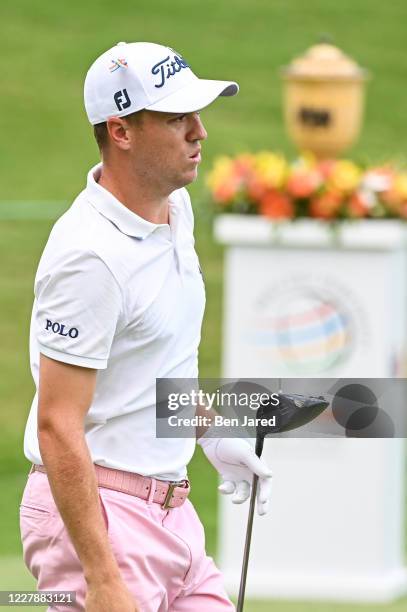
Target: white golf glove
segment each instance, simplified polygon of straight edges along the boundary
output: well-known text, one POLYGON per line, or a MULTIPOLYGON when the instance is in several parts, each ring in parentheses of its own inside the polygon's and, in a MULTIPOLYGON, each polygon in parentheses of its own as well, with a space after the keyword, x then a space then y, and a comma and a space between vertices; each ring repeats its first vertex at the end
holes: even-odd
POLYGON ((239 438, 221 438, 201 437, 198 441, 206 456, 221 476, 223 481, 218 490, 223 494, 233 494, 232 503, 241 504, 249 498, 254 473, 259 476, 257 492, 257 510, 259 515, 265 515, 268 510, 271 487, 271 471, 264 461, 256 456, 252 445, 247 439, 239 438))

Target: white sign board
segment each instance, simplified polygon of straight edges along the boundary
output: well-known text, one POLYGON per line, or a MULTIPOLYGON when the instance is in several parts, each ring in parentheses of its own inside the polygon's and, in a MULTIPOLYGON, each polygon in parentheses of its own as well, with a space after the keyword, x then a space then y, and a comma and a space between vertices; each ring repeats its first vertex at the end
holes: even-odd
MULTIPOLYGON (((215 228, 216 239, 226 244, 223 355, 223 376, 227 378, 326 377, 390 377, 405 375, 406 351, 406 286, 407 276, 405 232, 402 223, 373 221, 341 225, 334 234, 325 224, 307 221, 275 226, 264 218, 229 215, 218 218, 215 228)), ((264 456, 274 471, 271 514, 255 519, 246 595, 253 597, 281 597, 289 599, 329 599, 349 601, 388 601, 407 591, 407 572, 403 561, 404 489, 404 442, 398 439, 278 439, 266 441, 264 456)), ((248 506, 239 507, 222 498, 220 529, 220 562, 229 592, 238 593, 248 506)))

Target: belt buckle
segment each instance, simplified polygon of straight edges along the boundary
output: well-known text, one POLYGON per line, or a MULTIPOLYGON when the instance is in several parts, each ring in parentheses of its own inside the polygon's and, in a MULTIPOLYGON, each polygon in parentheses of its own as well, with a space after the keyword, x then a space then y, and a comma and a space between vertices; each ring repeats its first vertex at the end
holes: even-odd
POLYGON ((181 486, 179 482, 170 482, 167 493, 163 502, 161 506, 162 509, 168 509, 172 507, 168 504, 170 504, 173 494, 174 490, 177 486, 181 486))

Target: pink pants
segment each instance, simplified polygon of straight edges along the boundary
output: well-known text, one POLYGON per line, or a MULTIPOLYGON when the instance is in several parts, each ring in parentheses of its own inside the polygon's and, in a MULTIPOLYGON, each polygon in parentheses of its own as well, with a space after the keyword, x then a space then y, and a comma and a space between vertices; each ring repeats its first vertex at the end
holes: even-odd
MULTIPOLYGON (((229 599, 223 587, 221 574, 210 557, 205 554, 204 530, 191 502, 187 500, 181 507, 164 510, 158 504, 116 491, 99 488, 100 497, 108 531, 110 543, 124 579, 140 605, 141 612, 232 612, 236 609, 229 599)), ((20 512, 20 524, 25 564, 38 582, 37 590, 55 590, 76 591, 76 605, 68 607, 61 605, 51 608, 63 612, 84 611, 86 585, 80 563, 54 502, 46 475, 36 471, 29 476, 24 492, 20 512)))

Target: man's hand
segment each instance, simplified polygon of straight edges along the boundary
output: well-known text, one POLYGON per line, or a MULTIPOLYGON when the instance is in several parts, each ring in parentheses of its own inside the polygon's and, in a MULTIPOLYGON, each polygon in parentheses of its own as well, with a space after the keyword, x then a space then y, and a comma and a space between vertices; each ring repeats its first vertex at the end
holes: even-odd
POLYGON ((116 580, 92 583, 89 584, 85 602, 85 612, 142 612, 125 584, 120 578, 116 580))
POLYGON ((259 515, 265 515, 268 510, 271 487, 271 471, 263 460, 257 457, 252 446, 248 440, 237 438, 208 438, 202 437, 198 441, 208 459, 222 477, 223 482, 218 489, 222 494, 233 494, 232 502, 239 504, 247 500, 250 495, 253 474, 257 474, 259 478, 257 496, 257 510, 259 515))

